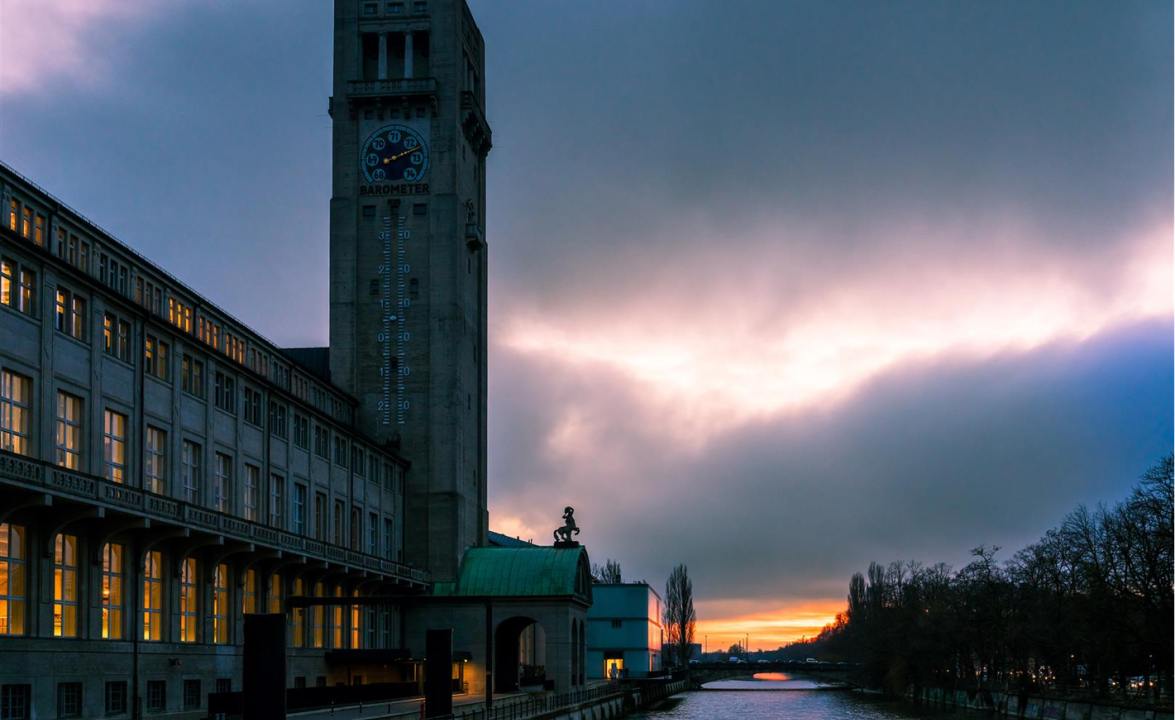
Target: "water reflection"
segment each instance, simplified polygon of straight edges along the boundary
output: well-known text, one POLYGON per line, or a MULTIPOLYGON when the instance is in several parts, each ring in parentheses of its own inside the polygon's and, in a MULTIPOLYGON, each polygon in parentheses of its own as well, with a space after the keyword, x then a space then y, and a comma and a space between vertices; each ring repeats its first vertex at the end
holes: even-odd
MULTIPOLYGON (((747 690, 735 690, 728 692, 706 691, 683 693, 660 709, 630 716, 634 719, 655 720, 741 720, 748 718, 764 720, 917 720, 977 720, 992 716, 971 712, 922 712, 904 703, 878 700, 845 690, 810 692, 759 692, 747 690)), ((770 681, 744 680, 739 682, 749 683, 790 681, 770 681)))
POLYGON ((821 690, 841 686, 806 677, 798 677, 789 673, 777 672, 762 672, 753 674, 752 679, 733 679, 712 681, 703 686, 708 690, 812 690, 821 690))

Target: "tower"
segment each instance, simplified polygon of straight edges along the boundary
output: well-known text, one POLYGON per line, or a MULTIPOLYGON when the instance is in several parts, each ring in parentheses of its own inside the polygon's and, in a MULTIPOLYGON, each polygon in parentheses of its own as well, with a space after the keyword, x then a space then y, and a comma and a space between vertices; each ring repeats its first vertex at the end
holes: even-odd
POLYGON ((429 568, 435 580, 454 580, 464 549, 486 542, 487 276, 485 242, 485 159, 492 142, 484 111, 484 40, 463 0, 335 0, 334 58, 332 198, 330 208, 330 364, 332 380, 360 400, 358 423, 365 432, 397 450, 412 463, 405 490, 405 561, 429 568))

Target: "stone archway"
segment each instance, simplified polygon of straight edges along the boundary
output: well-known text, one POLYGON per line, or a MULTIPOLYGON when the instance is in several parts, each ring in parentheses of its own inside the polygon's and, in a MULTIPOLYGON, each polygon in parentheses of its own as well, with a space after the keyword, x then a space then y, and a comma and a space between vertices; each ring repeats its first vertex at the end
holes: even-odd
POLYGON ((546 679, 546 666, 547 658, 546 633, 542 625, 533 618, 522 616, 514 616, 499 623, 494 633, 494 692, 512 692, 526 686, 543 684, 546 679))

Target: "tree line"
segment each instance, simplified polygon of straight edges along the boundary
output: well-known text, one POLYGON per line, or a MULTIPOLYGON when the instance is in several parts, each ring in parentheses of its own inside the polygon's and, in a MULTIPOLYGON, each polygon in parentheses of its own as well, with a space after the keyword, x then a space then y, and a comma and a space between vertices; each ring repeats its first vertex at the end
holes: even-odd
POLYGON ((998 547, 977 547, 966 567, 955 571, 943 564, 925 566, 915 562, 870 565, 864 574, 856 573, 850 579, 847 609, 815 639, 801 641, 787 650, 858 662, 864 683, 897 694, 922 687, 1015 692, 1043 692, 1106 698, 1139 698, 1158 703, 1171 701, 1173 630, 1173 480, 1171 454, 1145 473, 1128 498, 1112 507, 1078 508, 1036 542, 1001 562, 997 561, 998 547))

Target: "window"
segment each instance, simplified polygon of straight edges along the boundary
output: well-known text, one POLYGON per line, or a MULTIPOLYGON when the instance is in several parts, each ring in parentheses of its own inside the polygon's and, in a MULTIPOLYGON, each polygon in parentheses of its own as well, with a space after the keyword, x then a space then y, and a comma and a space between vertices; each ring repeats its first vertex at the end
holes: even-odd
POLYGON ((181 566, 180 589, 180 642, 192 643, 197 641, 197 568, 197 560, 191 557, 183 559, 181 566))
POLYGON ((57 392, 57 411, 55 441, 55 461, 58 466, 76 470, 81 468, 81 447, 82 399, 62 391, 57 392))
POLYGON ((39 213, 35 215, 34 233, 33 240, 36 245, 43 248, 46 237, 45 233, 46 227, 46 217, 39 213))
POLYGON ((334 504, 334 531, 333 542, 337 545, 343 545, 345 528, 344 507, 344 503, 340 500, 336 500, 334 504))
POLYGON ((162 557, 160 551, 149 551, 146 555, 144 561, 143 614, 143 640, 150 641, 158 641, 162 639, 163 621, 163 609, 162 596, 163 576, 162 557))
POLYGON ((261 426, 262 420, 262 396, 260 392, 252 388, 246 386, 244 389, 244 417, 245 421, 257 426, 261 426))
POLYGON ((130 323, 117 317, 108 311, 104 316, 104 323, 103 336, 105 353, 125 362, 130 362, 130 340, 131 328, 130 323))
POLYGON ((22 219, 20 233, 23 238, 29 238, 31 234, 32 216, 32 209, 26 206, 22 208, 22 219))
POLYGON ((360 551, 362 547, 361 543, 362 529, 362 516, 360 508, 356 506, 352 508, 351 517, 351 524, 350 547, 353 550, 360 551))
POLYGON ((25 634, 26 582, 26 569, 27 553, 24 527, 0 522, 0 636, 21 635, 25 634))
POLYGON ((258 507, 259 506, 260 480, 260 468, 255 466, 246 464, 245 468, 243 502, 245 519, 256 522, 259 518, 258 507))
POLYGON ((77 574, 77 536, 60 534, 55 535, 53 566, 54 577, 53 594, 53 637, 77 637, 78 597, 77 574))
POLYGON ((274 614, 282 612, 282 584, 281 577, 277 572, 270 576, 268 591, 268 612, 274 614))
POLYGON ((57 684, 57 718, 81 717, 83 703, 82 698, 82 682, 62 682, 57 684))
POLYGON ((270 432, 275 436, 285 440, 288 437, 287 432, 287 409, 285 405, 275 401, 270 401, 270 432))
POLYGON ((329 458, 329 439, 330 435, 329 430, 321 425, 316 424, 314 428, 314 448, 315 454, 325 459, 329 458))
POLYGON ((34 271, 23 267, 14 260, 5 257, 0 259, 0 305, 8 306, 30 316, 35 314, 36 284, 36 275, 34 271))
POLYGON ((255 569, 250 569, 245 572, 243 588, 242 605, 242 612, 246 614, 257 613, 257 575, 255 569))
POLYGON ((336 435, 334 439, 334 462, 343 467, 347 467, 347 440, 342 436, 336 435))
POLYGON ((102 639, 122 639, 123 615, 123 558, 124 548, 122 544, 106 543, 102 549, 102 586, 101 605, 102 639))
POLYGON ((392 518, 384 518, 383 522, 384 528, 384 548, 383 557, 386 559, 394 559, 394 552, 393 532, 394 526, 392 518))
POLYGON ((192 308, 173 297, 168 297, 168 317, 170 322, 180 329, 186 332, 191 332, 193 319, 192 308))
POLYGON ((284 477, 275 474, 271 476, 269 515, 269 523, 272 527, 280 529, 282 528, 284 497, 284 477))
MULTIPOLYGON (((361 620, 363 614, 359 605, 352 605, 350 608, 350 620, 351 624, 350 635, 350 646, 353 650, 361 648, 362 625, 361 620)), ((352 591, 352 596, 357 598, 360 594, 357 588, 352 591)))
POLYGON ((228 564, 221 563, 216 566, 214 573, 212 606, 213 642, 217 644, 227 644, 229 640, 229 626, 230 622, 228 598, 228 564))
POLYGON ((186 392, 201 398, 205 398, 204 383, 204 366, 203 362, 194 358, 190 355, 184 354, 182 360, 182 366, 181 370, 182 378, 182 390, 186 392))
MULTIPOLYGON (((335 605, 330 608, 330 627, 331 647, 336 648, 343 648, 344 632, 344 607, 341 605, 335 605)), ((343 597, 343 589, 341 585, 336 585, 334 589, 334 597, 343 597)))
POLYGON ((622 626, 622 619, 612 619, 610 622, 611 628, 616 629, 620 629, 622 626))
POLYGON ((232 685, 231 678, 216 678, 215 683, 216 693, 228 693, 232 692, 232 685))
POLYGON ((214 399, 216 406, 225 411, 234 414, 236 413, 236 405, 235 384, 233 379, 220 372, 216 372, 215 376, 214 399))
POLYGON ((182 458, 181 477, 184 501, 191 503, 196 503, 200 502, 202 474, 202 467, 201 463, 202 451, 200 444, 184 440, 182 444, 182 458))
POLYGON ((86 303, 85 299, 64 288, 59 287, 56 294, 56 307, 55 326, 57 330, 81 341, 86 341, 86 330, 85 326, 86 310, 86 303))
POLYGON ((314 538, 321 540, 327 539, 326 526, 326 495, 322 493, 315 493, 314 502, 314 523, 315 531, 314 538))
POLYGON ((167 492, 166 486, 167 468, 166 458, 167 442, 167 435, 164 431, 148 425, 145 438, 145 454, 144 471, 145 489, 150 492, 163 495, 167 492))
POLYGON ((292 531, 297 534, 301 535, 305 535, 305 519, 307 495, 307 490, 305 485, 295 483, 294 490, 292 517, 293 524, 292 531))
POLYGON ((31 684, 6 684, 0 687, 0 719, 7 720, 29 720, 31 709, 31 684))
MULTIPOLYGON (((320 604, 311 607, 311 647, 318 648, 324 647, 325 631, 324 621, 325 619, 325 606, 320 604)), ((319 598, 325 597, 325 590, 323 582, 315 582, 313 596, 319 598)))
POLYGON ((231 511, 232 475, 232 457, 219 452, 214 454, 216 459, 213 492, 213 506, 217 511, 226 513, 231 511))
POLYGON ((127 681, 109 681, 105 683, 105 714, 109 716, 123 714, 127 712, 127 681))
POLYGON ((166 709, 166 680, 148 680, 146 684, 146 702, 148 711, 158 712, 166 709))
POLYGON ((307 417, 295 413, 293 417, 294 433, 294 444, 304 449, 309 449, 310 445, 309 438, 309 422, 307 417))
POLYGON ((379 524, 378 513, 369 513, 368 534, 368 547, 367 552, 372 555, 377 554, 379 546, 378 540, 379 524))
POLYGON ((32 382, 30 378, 5 370, 0 373, 0 450, 28 456, 30 450, 30 437, 32 382))
POLYGON ((121 484, 125 482, 126 476, 126 430, 127 418, 123 414, 107 409, 104 414, 104 449, 105 477, 110 481, 121 484))
MULTIPOLYGON (((303 647, 305 640, 305 624, 306 608, 300 607, 292 610, 292 630, 291 645, 294 647, 303 647)), ((300 578, 295 578, 293 582, 292 592, 292 596, 297 597, 304 595, 304 581, 300 578)))
POLYGON ((170 356, 168 343, 161 340, 151 335, 146 335, 144 345, 144 368, 146 373, 166 382, 170 380, 170 356))
POLYGON ((198 679, 185 679, 183 683, 183 707, 187 710, 198 709, 201 704, 201 681, 198 679))

